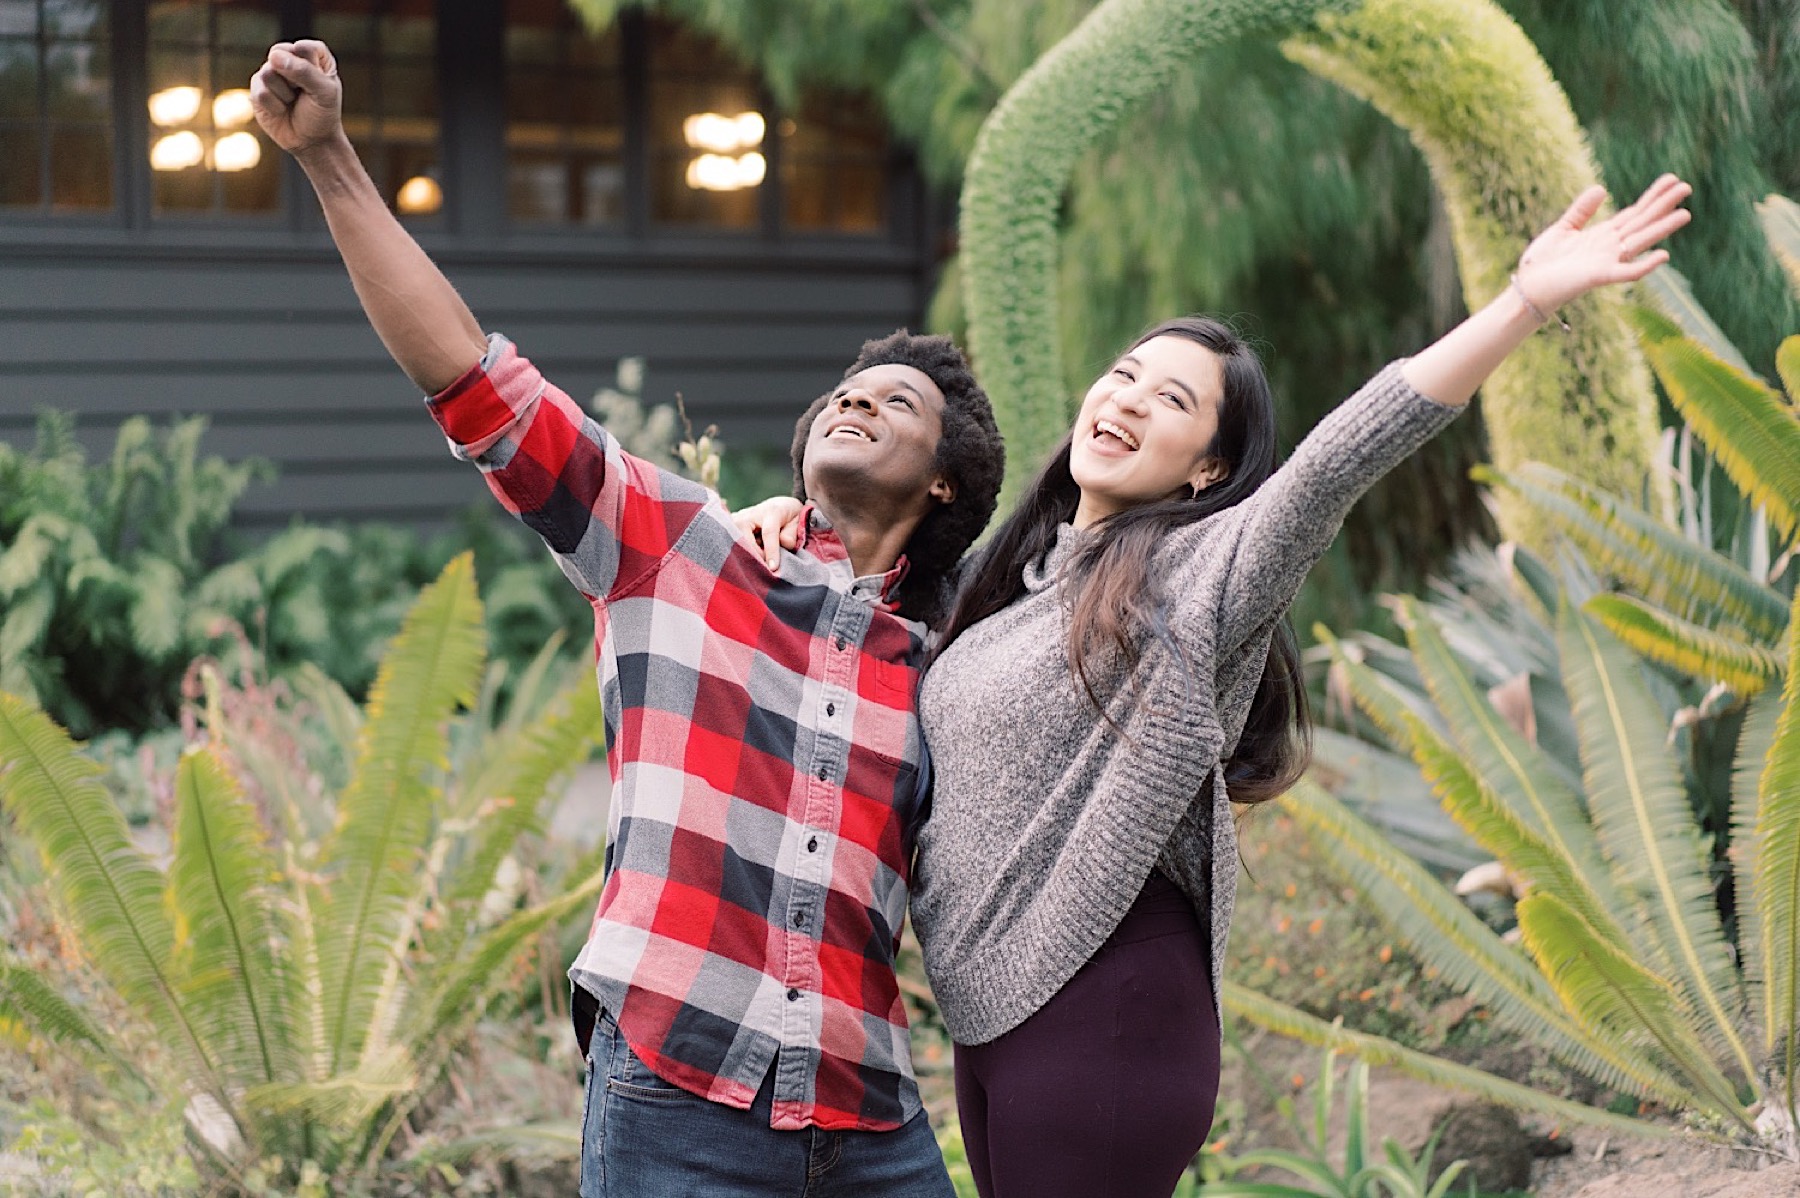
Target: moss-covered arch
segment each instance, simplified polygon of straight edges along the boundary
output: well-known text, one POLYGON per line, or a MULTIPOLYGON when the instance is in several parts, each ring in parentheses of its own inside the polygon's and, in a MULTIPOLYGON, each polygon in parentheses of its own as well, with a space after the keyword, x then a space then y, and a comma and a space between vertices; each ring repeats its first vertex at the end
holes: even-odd
MULTIPOLYGON (((1289 58, 1367 100, 1405 130, 1423 153, 1448 210, 1466 300, 1472 309, 1498 292, 1527 240, 1598 174, 1570 105, 1528 38, 1492 0, 1107 0, 1012 87, 989 116, 969 164, 962 199, 962 263, 970 349, 995 404, 1012 462, 1002 503, 1008 505, 1067 427, 1071 400, 1060 378, 1056 312, 1057 218, 1062 196, 1083 153, 1205 49, 1247 37, 1278 39, 1289 58)), ((1504 467, 1539 459, 1629 494, 1641 487, 1657 431, 1654 391, 1614 292, 1578 300, 1567 313, 1574 332, 1545 331, 1512 357, 1484 388, 1484 408, 1494 461, 1504 467)), ((1502 523, 1509 535, 1526 535, 1522 522, 1503 510, 1502 523)))

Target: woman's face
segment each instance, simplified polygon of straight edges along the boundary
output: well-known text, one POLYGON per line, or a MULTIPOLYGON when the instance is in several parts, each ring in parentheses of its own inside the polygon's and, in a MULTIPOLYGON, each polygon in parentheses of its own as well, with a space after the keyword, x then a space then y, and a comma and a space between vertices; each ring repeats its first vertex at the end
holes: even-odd
POLYGON ((1125 353, 1089 388, 1075 425, 1069 466, 1081 496, 1074 522, 1078 528, 1137 505, 1191 494, 1193 486, 1208 486, 1226 476, 1226 467, 1209 453, 1215 437, 1223 383, 1221 363, 1213 352, 1188 338, 1164 335, 1149 340, 1125 353))

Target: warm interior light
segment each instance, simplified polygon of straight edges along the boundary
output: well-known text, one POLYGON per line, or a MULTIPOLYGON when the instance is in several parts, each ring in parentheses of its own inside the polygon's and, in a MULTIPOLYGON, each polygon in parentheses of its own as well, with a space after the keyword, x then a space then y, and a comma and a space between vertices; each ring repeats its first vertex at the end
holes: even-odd
POLYGON ((213 122, 216 129, 230 129, 247 123, 253 119, 254 113, 250 92, 243 88, 234 88, 219 93, 215 98, 212 105, 213 122))
POLYGON ((687 117, 683 123, 683 136, 688 146, 718 155, 729 155, 760 144, 766 132, 766 122, 761 114, 753 111, 729 117, 713 112, 704 112, 687 117))
POLYGON ((150 159, 153 169, 160 171, 176 171, 200 165, 205 160, 205 146, 198 135, 190 131, 183 131, 162 137, 151 148, 150 159))
POLYGON ((402 214, 419 215, 434 213, 441 208, 443 199, 441 187, 436 180, 424 175, 418 175, 410 178, 401 185, 396 196, 396 206, 402 214))
POLYGON ((246 131, 240 131, 221 136, 213 147, 212 164, 214 169, 223 172, 233 172, 251 169, 260 162, 261 154, 260 144, 254 135, 246 131))
POLYGON ((686 175, 686 183, 693 189, 715 191, 732 191, 755 187, 761 183, 766 173, 766 161, 760 153, 752 152, 736 157, 711 153, 701 155, 690 162, 686 175))
POLYGON ((148 105, 151 119, 156 125, 167 126, 179 125, 193 119, 199 113, 203 98, 201 89, 194 86, 175 86, 150 95, 148 105))

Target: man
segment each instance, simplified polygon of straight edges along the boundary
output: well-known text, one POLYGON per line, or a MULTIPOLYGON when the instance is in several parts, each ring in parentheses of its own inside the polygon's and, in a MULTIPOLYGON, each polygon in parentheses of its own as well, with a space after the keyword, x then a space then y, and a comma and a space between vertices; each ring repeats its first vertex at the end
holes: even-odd
POLYGON ((369 320, 398 364, 422 389, 455 454, 478 465, 498 499, 545 539, 566 575, 592 601, 613 791, 606 881, 588 941, 570 972, 589 1063, 582 1194, 949 1194, 951 1190, 915 1086, 893 964, 925 771, 913 699, 928 619, 941 611, 947 572, 992 515, 1001 471, 1000 445, 986 398, 947 339, 897 335, 867 344, 839 387, 808 410, 794 452, 804 491, 817 502, 802 546, 770 567, 742 543, 716 495, 632 457, 498 335, 486 336, 452 287, 387 210, 342 131, 336 64, 322 42, 276 44, 250 86, 260 124, 307 171, 369 320))

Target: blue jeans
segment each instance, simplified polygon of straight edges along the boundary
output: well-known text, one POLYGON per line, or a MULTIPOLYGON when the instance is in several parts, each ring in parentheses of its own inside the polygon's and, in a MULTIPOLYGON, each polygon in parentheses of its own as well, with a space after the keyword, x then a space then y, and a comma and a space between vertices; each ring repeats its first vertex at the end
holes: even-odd
POLYGON ((594 1029, 589 1053, 580 1186, 581 1198, 734 1198, 740 1196, 954 1198, 954 1193, 927 1116, 923 1112, 892 1132, 771 1129, 773 1069, 749 1110, 733 1108, 690 1093, 658 1078, 633 1054, 610 1017, 602 1013, 594 1029))

